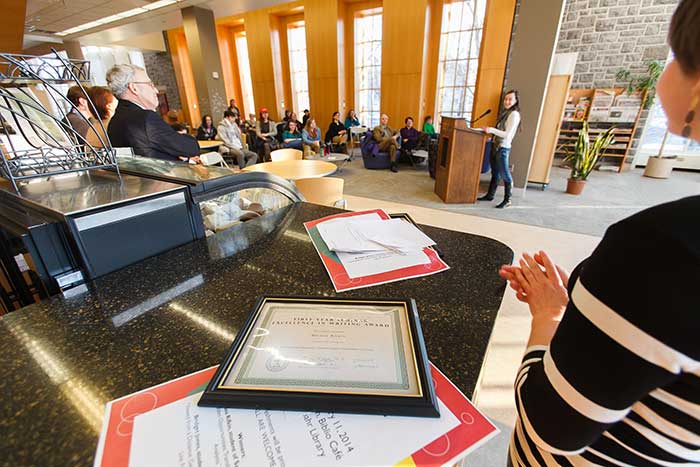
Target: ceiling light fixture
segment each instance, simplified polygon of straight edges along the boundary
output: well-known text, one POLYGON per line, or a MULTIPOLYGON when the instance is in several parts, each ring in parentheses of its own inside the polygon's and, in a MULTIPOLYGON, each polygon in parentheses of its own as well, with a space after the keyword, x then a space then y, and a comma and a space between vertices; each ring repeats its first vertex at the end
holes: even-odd
POLYGON ((90 29, 103 25, 144 13, 177 3, 183 0, 160 0, 141 7, 139 7, 96 20, 59 32, 54 33, 58 36, 64 36, 90 29))

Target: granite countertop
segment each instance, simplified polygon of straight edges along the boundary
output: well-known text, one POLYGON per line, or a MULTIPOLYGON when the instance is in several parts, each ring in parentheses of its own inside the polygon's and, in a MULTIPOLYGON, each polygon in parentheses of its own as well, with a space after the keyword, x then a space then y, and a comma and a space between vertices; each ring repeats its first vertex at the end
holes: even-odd
MULTIPOLYGON (((263 294, 336 296, 329 278, 303 226, 303 222, 336 213, 336 209, 299 202, 264 217, 231 228, 212 237, 196 241, 98 279, 64 297, 57 297, 0 317, 0 390, 4 397, 0 417, 0 449, 3 465, 92 465, 102 423, 105 402, 219 363, 258 297, 263 294)), ((342 297, 391 298, 415 298, 419 312, 429 357, 467 396, 473 394, 506 283, 496 275, 499 265, 512 262, 513 251, 500 242, 483 237, 427 227, 424 231, 438 243, 451 269, 441 274, 342 293, 342 297)))

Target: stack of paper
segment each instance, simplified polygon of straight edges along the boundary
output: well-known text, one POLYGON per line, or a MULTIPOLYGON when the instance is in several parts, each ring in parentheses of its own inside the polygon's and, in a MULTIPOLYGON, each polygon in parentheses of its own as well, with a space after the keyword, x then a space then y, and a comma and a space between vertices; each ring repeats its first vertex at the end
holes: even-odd
POLYGON ((439 273, 448 270, 448 266, 432 246, 436 243, 409 221, 402 219, 393 219, 380 208, 368 211, 342 213, 303 223, 337 292, 372 286, 439 273))
POLYGON ((430 263, 430 259, 422 249, 435 244, 430 238, 412 224, 400 219, 383 219, 376 213, 337 218, 318 224, 318 232, 330 250, 335 252, 346 270, 350 279, 430 263))

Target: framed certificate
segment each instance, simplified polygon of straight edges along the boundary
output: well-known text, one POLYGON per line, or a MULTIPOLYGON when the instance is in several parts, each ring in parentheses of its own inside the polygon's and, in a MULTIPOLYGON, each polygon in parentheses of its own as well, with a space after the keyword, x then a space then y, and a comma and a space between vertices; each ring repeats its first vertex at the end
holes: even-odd
POLYGON ((273 296, 260 298, 198 403, 203 406, 344 412, 431 417, 440 417, 416 307, 413 300, 346 299, 317 297, 292 297, 273 296))

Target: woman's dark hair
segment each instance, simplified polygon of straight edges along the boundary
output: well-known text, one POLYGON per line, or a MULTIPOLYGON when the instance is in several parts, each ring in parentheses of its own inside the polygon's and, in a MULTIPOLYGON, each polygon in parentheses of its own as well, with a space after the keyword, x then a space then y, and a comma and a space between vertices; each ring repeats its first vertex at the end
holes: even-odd
POLYGON ((405 124, 407 124, 409 120, 414 121, 412 117, 411 116, 407 116, 404 121, 405 124))
POLYGON ((427 115, 424 119, 424 124, 428 122, 428 120, 432 120, 432 116, 431 115, 427 115))
MULTIPOLYGON (((214 125, 212 116, 208 114, 207 114, 202 117, 201 125, 203 128, 207 128, 206 123, 206 119, 209 118, 210 118, 212 122, 211 126, 213 127, 214 125)), ((224 116, 225 117, 226 117, 225 113, 224 116)))
POLYGON ((178 132, 187 130, 187 126, 185 124, 181 123, 175 123, 171 125, 171 127, 174 131, 178 132))
POLYGON ((337 114, 339 118, 340 116, 340 112, 337 111, 333 113, 332 116, 332 121, 333 119, 337 114))
POLYGON ((669 43, 676 60, 686 74, 695 74, 700 73, 700 2, 697 0, 681 0, 672 18, 669 33, 669 43))
POLYGON ((115 97, 109 88, 101 86, 93 86, 86 91, 95 108, 93 111, 92 106, 88 106, 91 114, 97 119, 104 120, 108 117, 108 111, 107 106, 115 97), (94 115, 94 110, 96 110, 98 115, 94 115))
POLYGON ((516 101, 516 102, 511 108, 512 110, 516 110, 520 113, 520 109, 519 104, 520 104, 519 93, 518 91, 514 89, 509 89, 504 95, 504 97, 509 94, 514 94, 516 101))
POLYGON ((346 117, 346 119, 351 118, 351 112, 353 115, 354 113, 356 118, 356 116, 355 112, 352 108, 348 110, 346 117))
POLYGON ((283 119, 284 121, 288 121, 291 117, 292 111, 293 110, 287 109, 286 108, 284 117, 283 119))

